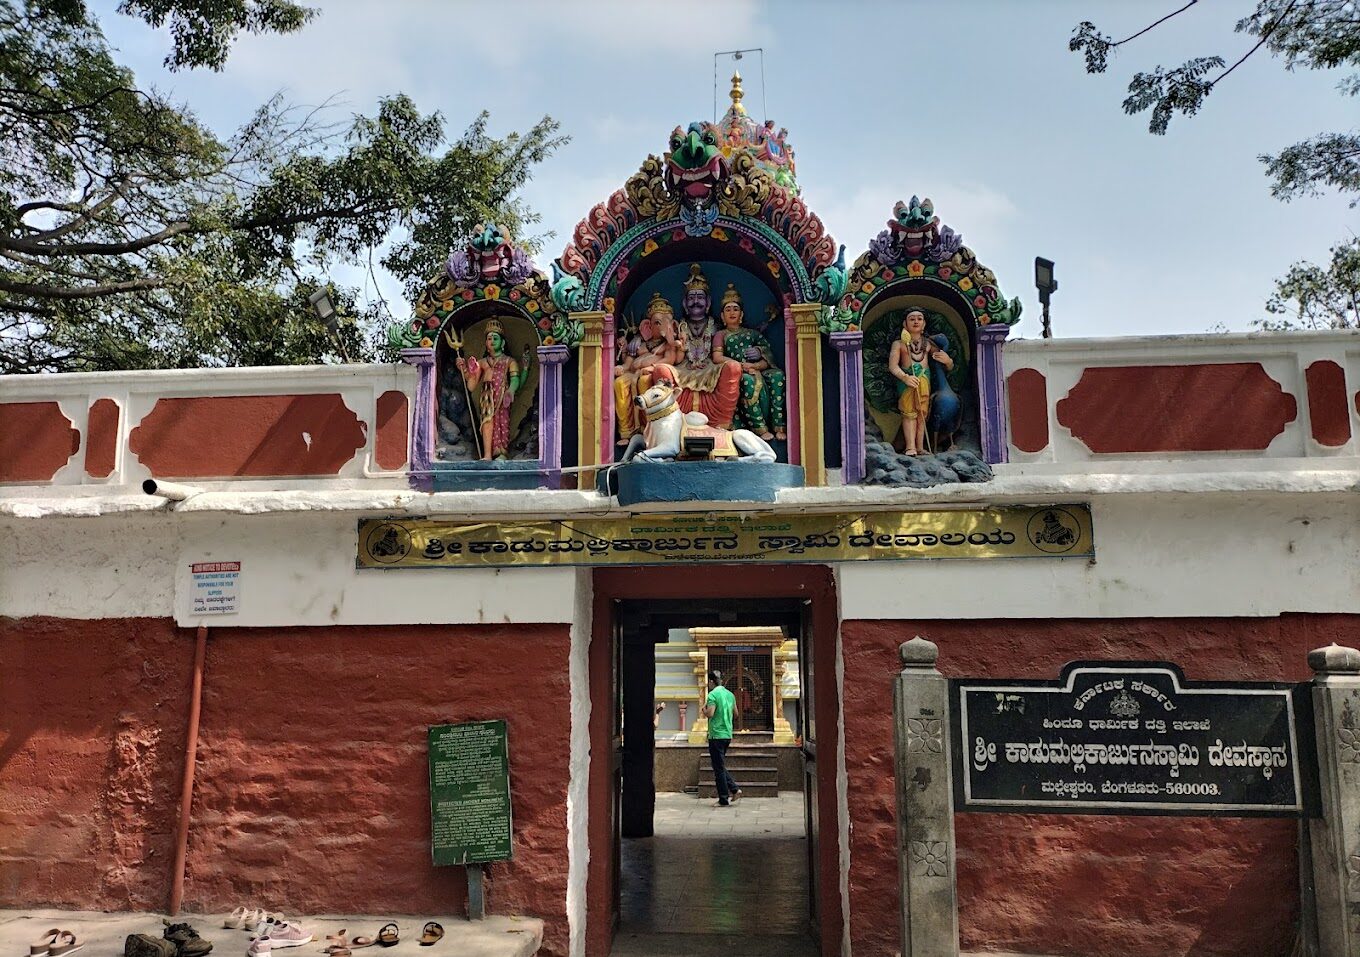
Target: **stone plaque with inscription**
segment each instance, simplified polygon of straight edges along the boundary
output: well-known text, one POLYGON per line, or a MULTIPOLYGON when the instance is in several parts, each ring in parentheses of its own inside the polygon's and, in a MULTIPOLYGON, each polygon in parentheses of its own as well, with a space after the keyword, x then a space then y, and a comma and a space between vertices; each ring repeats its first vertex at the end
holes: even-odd
POLYGON ((504 719, 433 726, 428 731, 433 861, 435 865, 460 865, 510 859, 512 848, 512 830, 507 731, 504 719))
POLYGON ((963 679, 952 681, 951 695, 956 763, 955 804, 960 811, 1019 811, 1300 816, 1310 813, 1313 793, 1311 730, 1306 696, 1300 699, 1300 686, 1288 684, 1187 682, 1176 665, 1157 662, 1078 662, 1067 665, 1058 681, 963 679))

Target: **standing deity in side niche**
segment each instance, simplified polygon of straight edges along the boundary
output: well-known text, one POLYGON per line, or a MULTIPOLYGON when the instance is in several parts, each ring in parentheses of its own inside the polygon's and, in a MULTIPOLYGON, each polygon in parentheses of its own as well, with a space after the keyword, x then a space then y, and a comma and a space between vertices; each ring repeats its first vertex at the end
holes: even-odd
POLYGON ((506 355, 506 341, 503 325, 498 319, 491 319, 486 326, 485 354, 481 359, 471 356, 458 358, 455 362, 469 389, 477 390, 482 459, 506 458, 510 441, 510 414, 515 395, 528 377, 531 359, 527 351, 521 363, 506 355))
POLYGON ((681 355, 676 342, 674 312, 671 304, 656 292, 647 306, 646 312, 634 335, 621 337, 614 369, 615 412, 618 428, 618 445, 625 445, 633 434, 640 430, 634 398, 652 385, 650 369, 660 363, 676 363, 681 355))
POLYGON ((902 426, 905 455, 916 455, 926 452, 926 435, 930 404, 931 361, 948 370, 953 367, 953 359, 934 341, 924 335, 926 319, 922 311, 913 308, 903 316, 901 337, 893 343, 889 358, 889 371, 898 381, 898 408, 903 417, 902 426))
POLYGON ((785 375, 776 365, 769 342, 760 332, 743 326, 744 309, 741 297, 734 284, 729 283, 721 301, 720 317, 724 328, 715 335, 713 357, 716 363, 724 358, 737 361, 741 364, 740 396, 736 418, 741 427, 748 428, 765 440, 786 438, 785 375))
POLYGON ((732 423, 739 397, 742 371, 740 362, 726 358, 714 350, 714 341, 718 333, 716 322, 710 313, 711 301, 709 284, 698 263, 690 265, 688 278, 684 281, 683 320, 678 326, 680 354, 673 379, 682 390, 680 398, 682 410, 703 412, 708 418, 710 426, 727 429, 732 423))

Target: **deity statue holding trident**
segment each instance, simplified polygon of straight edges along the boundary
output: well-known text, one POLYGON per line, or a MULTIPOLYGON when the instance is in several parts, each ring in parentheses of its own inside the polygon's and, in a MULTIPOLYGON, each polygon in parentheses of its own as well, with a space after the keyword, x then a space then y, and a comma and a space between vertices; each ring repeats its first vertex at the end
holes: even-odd
POLYGON ((528 377, 531 357, 527 347, 521 364, 505 353, 506 342, 503 324, 497 319, 490 319, 486 327, 485 353, 482 358, 461 356, 461 343, 449 338, 449 342, 459 354, 455 364, 463 376, 466 389, 477 389, 480 433, 480 456, 482 460, 507 457, 510 440, 510 410, 516 394, 528 377))

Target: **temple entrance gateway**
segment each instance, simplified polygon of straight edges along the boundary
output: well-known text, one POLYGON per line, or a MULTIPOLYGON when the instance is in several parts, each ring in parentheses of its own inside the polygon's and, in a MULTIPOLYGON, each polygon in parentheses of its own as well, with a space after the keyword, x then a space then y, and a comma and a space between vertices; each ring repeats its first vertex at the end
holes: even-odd
MULTIPOLYGON (((738 951, 800 957, 839 950, 838 847, 824 845, 817 821, 835 818, 834 755, 818 755, 812 689, 822 668, 832 676, 833 641, 820 650, 814 631, 834 635, 834 607, 827 568, 726 568, 716 589, 711 569, 703 569, 708 591, 731 592, 749 584, 754 597, 677 596, 676 587, 698 583, 697 570, 676 569, 661 577, 641 569, 597 570, 591 665, 592 698, 608 688, 613 707, 592 711, 592 740, 602 739, 607 721, 611 748, 592 748, 591 844, 614 849, 605 861, 592 854, 588 904, 587 954, 624 957, 642 953, 729 954, 740 937, 738 951), (716 667, 736 700, 732 741, 726 750, 726 764, 744 793, 728 807, 717 806, 699 679, 716 667), (690 761, 685 781, 660 757, 690 761), (676 725, 681 704, 686 712, 684 732, 676 725), (802 689, 788 701, 781 689, 802 689), (678 677, 683 656, 689 678, 678 677), (668 707, 665 727, 657 705, 668 707)), ((835 728, 835 712, 822 715, 823 735, 835 728)), ((834 692, 825 696, 827 711, 834 706, 834 692)))

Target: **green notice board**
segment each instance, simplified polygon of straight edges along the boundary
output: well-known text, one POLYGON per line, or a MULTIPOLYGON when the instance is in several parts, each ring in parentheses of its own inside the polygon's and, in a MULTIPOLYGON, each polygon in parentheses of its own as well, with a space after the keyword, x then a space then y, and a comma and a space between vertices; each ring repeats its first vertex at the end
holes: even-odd
POLYGON ((457 865, 511 859, 512 830, 507 731, 504 719, 432 726, 428 730, 433 860, 435 865, 457 865))

